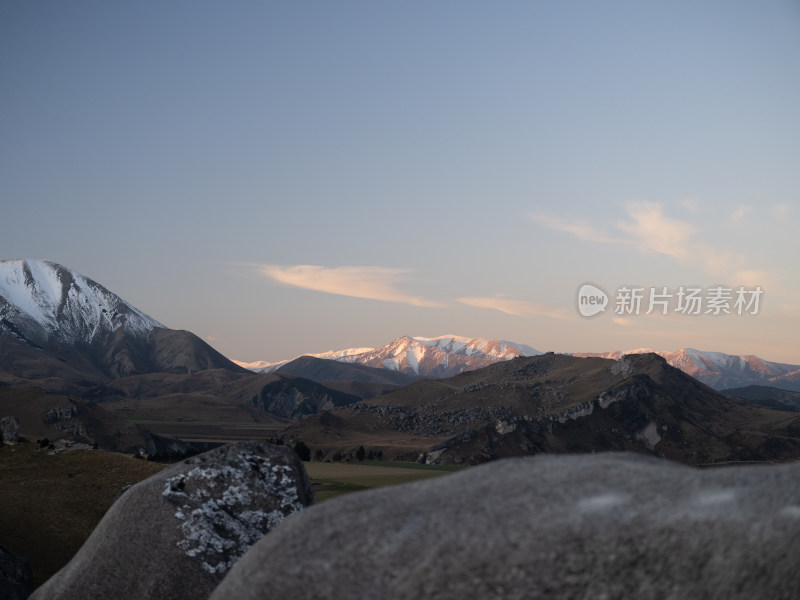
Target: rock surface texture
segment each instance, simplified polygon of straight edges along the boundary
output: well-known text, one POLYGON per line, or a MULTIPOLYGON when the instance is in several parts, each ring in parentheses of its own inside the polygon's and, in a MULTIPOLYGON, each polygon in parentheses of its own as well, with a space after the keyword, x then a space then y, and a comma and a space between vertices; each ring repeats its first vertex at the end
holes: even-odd
POLYGON ((33 576, 31 568, 26 560, 0 545, 0 600, 23 600, 27 599, 33 590, 33 576))
POLYGON ((355 494, 315 506, 288 519, 249 550, 211 595, 212 600, 253 600, 265 598, 364 599, 370 598, 427 599, 636 598, 640 599, 759 598, 784 599, 800 597, 800 570, 797 563, 800 535, 800 463, 698 469, 635 454, 616 454, 546 456, 506 459, 433 480, 355 494))
POLYGON ((287 516, 313 502, 313 493, 302 463, 289 448, 251 442, 225 446, 178 463, 125 491, 112 506, 78 553, 67 565, 34 593, 34 600, 83 600, 117 598, 132 600, 168 599, 173 600, 206 598, 233 564, 247 549, 287 516))

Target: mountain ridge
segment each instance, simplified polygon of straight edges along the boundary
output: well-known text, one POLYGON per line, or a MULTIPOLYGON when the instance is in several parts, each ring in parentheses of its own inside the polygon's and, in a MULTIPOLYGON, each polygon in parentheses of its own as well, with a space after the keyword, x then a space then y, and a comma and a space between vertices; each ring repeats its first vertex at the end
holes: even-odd
POLYGON ((641 348, 632 350, 597 353, 572 353, 578 357, 599 357, 617 360, 623 355, 653 353, 663 357, 668 363, 717 390, 744 387, 752 385, 765 385, 793 391, 800 391, 800 365, 768 361, 754 355, 732 355, 720 352, 699 350, 687 347, 674 352, 653 350, 649 348, 641 348))
MULTIPOLYGON (((518 356, 531 356, 541 354, 541 352, 527 345, 509 341, 449 335, 434 337, 422 337, 402 336, 379 348, 353 348, 316 354, 307 354, 303 355, 346 363, 362 364, 370 367, 395 371, 421 377, 448 377, 464 371, 482 367, 500 360, 509 360, 518 356)), ((274 363, 247 363, 237 362, 240 366, 251 365, 267 365, 255 368, 254 372, 272 372, 291 362, 287 360, 274 363)))
POLYGON ((55 262, 35 259, 0 260, 0 370, 13 377, 40 378, 55 374, 61 379, 101 383, 106 380, 138 373, 162 371, 172 372, 222 368, 240 372, 245 371, 189 331, 170 329, 93 280, 55 262))
MULTIPOLYGON (((461 372, 518 356, 534 356, 542 353, 527 345, 506 341, 450 335, 433 338, 402 336, 379 348, 353 348, 316 354, 303 355, 345 363, 362 364, 375 368, 398 371, 422 377, 447 377, 461 372), (418 368, 419 357, 428 354, 424 368, 418 368), (429 347, 427 354, 422 347, 429 347), (450 368, 450 362, 457 366, 450 368)), ((715 351, 702 351, 687 346, 676 351, 659 351, 647 348, 605 352, 581 352, 563 353, 578 357, 597 357, 617 360, 625 354, 655 353, 665 358, 667 362, 717 390, 754 385, 766 385, 792 391, 800 391, 800 365, 765 360, 755 355, 733 355, 715 351)), ((251 369, 257 372, 272 372, 293 361, 246 363, 235 361, 241 366, 260 365, 251 369)))
POLYGON ((438 464, 475 464, 499 458, 532 454, 630 450, 697 465, 768 460, 793 460, 800 457, 800 418, 794 413, 746 405, 729 399, 653 354, 629 354, 618 360, 549 353, 495 364, 446 379, 422 380, 391 393, 342 408, 310 416, 286 429, 287 439, 300 440, 326 455, 352 453, 359 445, 382 451, 385 456, 438 464))

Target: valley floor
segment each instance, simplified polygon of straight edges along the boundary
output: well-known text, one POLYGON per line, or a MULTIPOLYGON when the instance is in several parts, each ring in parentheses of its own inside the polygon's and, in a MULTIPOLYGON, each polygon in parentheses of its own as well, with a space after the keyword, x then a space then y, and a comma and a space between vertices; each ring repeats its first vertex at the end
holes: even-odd
POLYGON ((389 461, 365 461, 357 463, 331 462, 310 462, 304 464, 314 487, 317 502, 327 500, 351 492, 399 484, 441 476, 458 469, 458 467, 439 467, 431 465, 421 465, 414 463, 393 463, 389 461))

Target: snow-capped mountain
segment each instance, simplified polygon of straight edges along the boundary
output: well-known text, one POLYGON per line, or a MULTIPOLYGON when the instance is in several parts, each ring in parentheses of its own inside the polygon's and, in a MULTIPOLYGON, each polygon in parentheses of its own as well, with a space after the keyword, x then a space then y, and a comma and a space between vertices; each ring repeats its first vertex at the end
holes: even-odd
MULTIPOLYGON (((276 362, 258 361, 247 363, 249 362, 233 361, 238 365, 246 369, 256 372, 264 373, 273 372, 277 370, 281 367, 291 362, 296 359, 289 359, 276 362)), ((302 355, 321 359, 336 360, 372 351, 375 349, 366 347, 364 348, 352 348, 336 351, 329 351, 321 353, 314 353, 302 355)))
MULTIPOLYGON (((403 336, 380 348, 355 348, 308 355, 319 358, 325 358, 347 363, 354 363, 397 371, 421 377, 448 377, 465 371, 477 369, 502 360, 508 360, 520 356, 534 356, 542 353, 527 345, 501 340, 492 340, 449 335, 430 338, 403 336)), ((237 363, 241 366, 262 372, 272 372, 290 361, 273 363, 237 363)))
POLYGON ((56 385, 68 386, 79 381, 82 387, 109 378, 149 372, 182 372, 214 368, 242 370, 190 332, 171 330, 96 282, 71 269, 49 261, 37 260, 0 260, 0 375, 29 379, 53 379, 56 385))
POLYGON ((154 328, 165 328, 162 324, 137 309, 96 282, 70 269, 49 261, 37 260, 7 260, 0 262, 0 321, 8 326, 13 323, 14 330, 29 340, 42 346, 52 339, 64 343, 91 343, 99 338, 106 339, 118 329, 123 328, 127 334, 145 338, 154 328))
POLYGON ((632 350, 601 353, 574 353, 577 357, 594 356, 616 359, 625 354, 655 353, 661 356, 671 365, 698 379, 707 385, 716 389, 736 388, 751 385, 765 385, 794 390, 800 390, 800 365, 785 364, 768 361, 753 355, 731 355, 718 352, 702 351, 691 348, 684 348, 674 352, 653 350, 646 347, 632 350))

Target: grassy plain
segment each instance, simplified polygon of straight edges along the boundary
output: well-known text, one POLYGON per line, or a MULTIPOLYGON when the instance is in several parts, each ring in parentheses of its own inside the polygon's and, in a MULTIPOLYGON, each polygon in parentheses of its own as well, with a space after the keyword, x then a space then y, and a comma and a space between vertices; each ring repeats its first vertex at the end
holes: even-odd
POLYGON ((458 467, 442 467, 430 465, 420 465, 416 463, 401 463, 386 461, 365 461, 357 463, 327 462, 312 462, 304 464, 313 484, 317 501, 324 501, 347 493, 409 482, 441 476, 458 469, 458 467))

